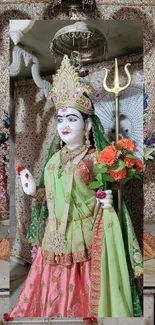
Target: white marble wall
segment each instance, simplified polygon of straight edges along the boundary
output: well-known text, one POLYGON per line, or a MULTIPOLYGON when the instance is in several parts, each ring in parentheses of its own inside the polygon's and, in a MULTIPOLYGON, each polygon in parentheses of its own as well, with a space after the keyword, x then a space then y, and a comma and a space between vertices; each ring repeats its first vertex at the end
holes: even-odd
POLYGON ((0 323, 2 319, 3 321, 3 315, 4 313, 8 313, 9 311, 10 306, 9 305, 9 296, 7 295, 2 294, 4 293, 0 293, 0 323))
POLYGON ((145 291, 144 300, 144 313, 145 317, 150 317, 150 324, 154 325, 154 310, 155 294, 154 295, 155 291, 155 290, 151 292, 151 290, 150 290, 146 292, 145 291))

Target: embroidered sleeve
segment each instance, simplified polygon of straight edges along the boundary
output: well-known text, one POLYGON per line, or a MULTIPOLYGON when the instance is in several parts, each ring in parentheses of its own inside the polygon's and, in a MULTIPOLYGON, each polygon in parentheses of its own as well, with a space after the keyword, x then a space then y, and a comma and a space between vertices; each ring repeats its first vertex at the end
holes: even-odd
POLYGON ((84 161, 87 160, 91 161, 94 165, 97 161, 97 154, 95 149, 90 149, 85 157, 84 156, 84 161))
POLYGON ((88 185, 94 180, 93 171, 93 162, 89 160, 83 160, 78 163, 80 164, 78 164, 75 172, 79 175, 86 185, 88 185))

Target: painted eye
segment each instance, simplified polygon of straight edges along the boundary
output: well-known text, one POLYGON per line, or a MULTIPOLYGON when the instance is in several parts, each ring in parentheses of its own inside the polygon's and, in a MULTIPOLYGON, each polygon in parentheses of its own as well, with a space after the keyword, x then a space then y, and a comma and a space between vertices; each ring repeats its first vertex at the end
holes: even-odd
POLYGON ((62 123, 63 121, 63 119, 62 118, 58 118, 57 121, 57 123, 62 123))
POLYGON ((77 119, 73 117, 69 117, 68 120, 70 122, 76 122, 77 120, 77 119))

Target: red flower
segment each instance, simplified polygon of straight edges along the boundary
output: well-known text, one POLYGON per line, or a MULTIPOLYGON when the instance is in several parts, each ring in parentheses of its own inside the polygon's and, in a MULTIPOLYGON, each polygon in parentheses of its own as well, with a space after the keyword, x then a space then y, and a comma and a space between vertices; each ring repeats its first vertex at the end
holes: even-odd
POLYGON ((97 324, 97 318, 93 317, 86 317, 82 319, 85 321, 87 321, 88 324, 97 324))
POLYGON ((136 147, 134 143, 134 142, 129 139, 124 138, 120 140, 119 139, 118 143, 121 147, 131 152, 135 152, 136 151, 136 147))
POLYGON ((135 165, 141 168, 145 167, 144 166, 142 161, 140 160, 136 160, 135 164, 137 164, 135 165))
POLYGON ((138 173, 142 173, 143 172, 143 168, 137 168, 136 171, 138 173))
POLYGON ((119 180, 125 178, 127 170, 125 169, 127 168, 123 168, 121 171, 117 172, 111 171, 113 170, 108 170, 108 172, 115 180, 119 180))
POLYGON ((15 319, 12 317, 10 317, 8 313, 5 313, 3 316, 4 321, 7 321, 5 322, 9 321, 13 321, 15 319))
POLYGON ((25 169, 25 167, 23 166, 18 166, 16 170, 17 170, 17 174, 20 176, 21 171, 25 169))
POLYGON ((99 189, 96 193, 96 198, 100 199, 104 199, 106 197, 106 193, 104 191, 100 190, 99 189))
POLYGON ((117 160, 118 152, 117 148, 114 146, 108 146, 100 152, 98 162, 96 163, 100 164, 104 163, 110 166, 117 160))
POLYGON ((136 160, 136 166, 138 166, 138 168, 136 170, 137 173, 139 173, 143 172, 144 168, 143 162, 140 160, 136 160))
POLYGON ((123 159, 126 164, 127 167, 129 168, 133 167, 134 164, 136 164, 136 159, 127 157, 124 157, 123 159))

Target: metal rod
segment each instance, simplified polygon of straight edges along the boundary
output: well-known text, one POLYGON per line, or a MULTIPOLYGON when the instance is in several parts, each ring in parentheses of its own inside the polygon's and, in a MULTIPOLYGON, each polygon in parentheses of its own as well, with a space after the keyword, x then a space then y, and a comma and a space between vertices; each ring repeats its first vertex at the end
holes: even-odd
MULTIPOLYGON (((0 291, 0 298, 2 298, 4 296, 10 296, 10 293, 7 288, 6 291, 0 291)), ((3 290, 4 290, 4 289, 3 288, 3 290)))
MULTIPOLYGON (((78 318, 80 319, 74 318, 70 319, 66 318, 62 319, 57 318, 53 319, 47 318, 48 319, 42 318, 29 318, 25 319, 19 318, 21 319, 18 319, 11 321, 10 324, 23 323, 23 324, 26 323, 34 324, 35 323, 49 324, 52 323, 67 323, 65 324, 71 323, 75 324, 76 323, 84 323, 86 322, 82 319, 84 318, 78 318)), ((9 324, 9 322, 3 322, 8 324, 9 324)))
POLYGON ((118 144, 119 138, 119 97, 116 93, 115 98, 115 108, 116 122, 115 121, 116 125, 116 144, 118 144))
MULTIPOLYGON (((119 138, 119 132, 120 134, 119 129, 120 129, 119 116, 119 94, 115 94, 115 116, 116 114, 115 118, 116 118, 115 122, 116 128, 115 126, 116 132, 116 144, 118 144, 119 138)), ((122 224, 122 220, 121 203, 121 184, 119 180, 118 185, 118 209, 117 213, 119 218, 120 224, 122 224)))
MULTIPOLYGON (((107 92, 114 93, 115 95, 115 114, 116 122, 115 120, 116 132, 116 145, 118 144, 119 138, 119 127, 120 123, 119 112, 119 93, 128 88, 131 82, 131 76, 128 70, 128 66, 131 64, 127 63, 124 68, 124 69, 128 78, 127 84, 124 86, 120 86, 119 81, 119 73, 117 60, 115 57, 115 62, 114 81, 114 86, 113 88, 109 88, 106 83, 107 79, 108 71, 106 68, 104 68, 105 72, 105 76, 103 82, 103 86, 107 92)), ((118 182, 118 215, 120 223, 121 225, 122 221, 121 204, 121 184, 122 183, 118 182)))

